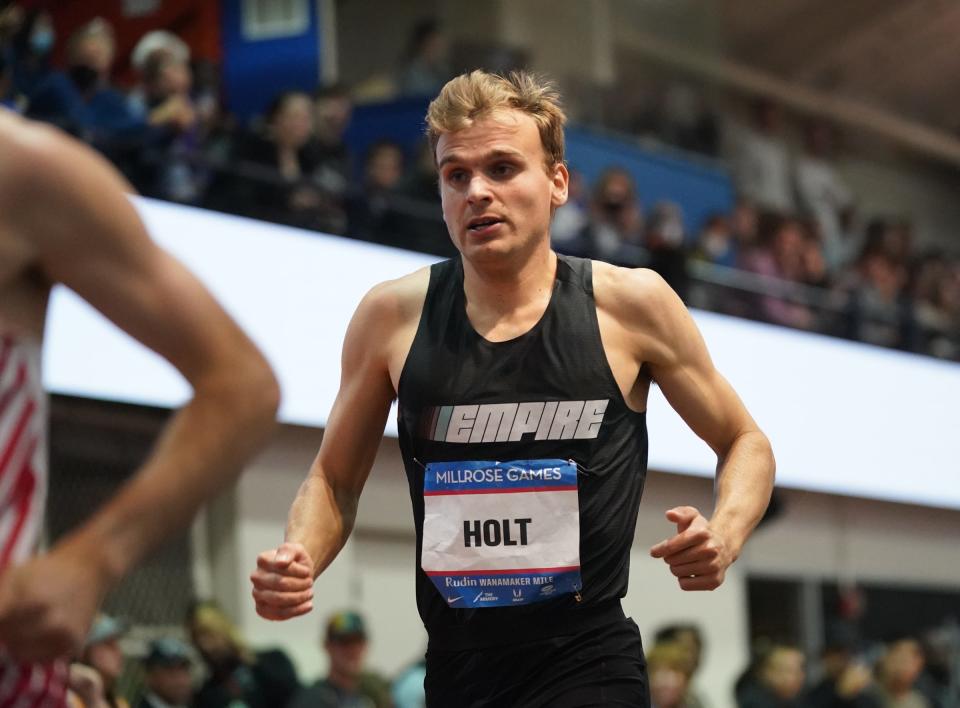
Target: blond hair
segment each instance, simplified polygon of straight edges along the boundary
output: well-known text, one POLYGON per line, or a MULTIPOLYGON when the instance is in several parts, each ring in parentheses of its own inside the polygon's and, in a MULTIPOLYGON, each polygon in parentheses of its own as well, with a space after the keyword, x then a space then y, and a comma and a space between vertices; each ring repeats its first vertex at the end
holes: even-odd
POLYGON ((187 618, 187 623, 193 631, 204 631, 223 638, 232 646, 239 657, 246 663, 253 663, 255 656, 243 638, 239 630, 220 607, 211 601, 199 601, 190 608, 187 618))
POLYGON ((428 139, 435 157, 439 136, 468 128, 477 120, 499 111, 513 109, 530 115, 537 124, 548 168, 564 163, 564 126, 566 117, 560 105, 560 95, 551 82, 523 71, 514 71, 505 76, 477 70, 456 77, 448 82, 429 106, 426 118, 428 139))
POLYGON ((646 659, 648 670, 650 674, 661 667, 680 672, 689 679, 692 674, 692 658, 689 651, 676 641, 656 643, 652 649, 646 654, 646 659))

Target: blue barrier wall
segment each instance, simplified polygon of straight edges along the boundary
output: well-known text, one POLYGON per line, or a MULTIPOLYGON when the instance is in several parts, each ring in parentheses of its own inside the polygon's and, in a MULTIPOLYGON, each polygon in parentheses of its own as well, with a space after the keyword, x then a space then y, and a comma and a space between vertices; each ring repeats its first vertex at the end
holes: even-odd
POLYGON ((252 39, 243 35, 243 0, 221 0, 221 13, 223 53, 223 80, 228 109, 244 120, 263 112, 275 96, 284 89, 296 89, 311 92, 317 87, 320 80, 320 48, 319 3, 333 0, 309 0, 309 24, 299 35, 270 39, 252 39))
MULTIPOLYGON (((408 159, 412 158, 417 148, 425 137, 425 116, 429 102, 428 98, 416 97, 384 103, 362 105, 355 108, 345 138, 356 161, 361 161, 371 145, 380 140, 391 140, 401 144, 408 159)), ((361 174, 360 165, 355 163, 355 174, 361 174)))
POLYGON ((730 212, 736 195, 730 177, 724 170, 703 165, 696 162, 642 148, 623 139, 599 134, 584 128, 568 127, 566 132, 568 165, 584 175, 588 184, 592 185, 606 168, 615 165, 626 169, 635 181, 640 199, 647 213, 656 202, 664 200, 677 203, 682 210, 688 236, 696 234, 706 218, 714 212, 730 212))

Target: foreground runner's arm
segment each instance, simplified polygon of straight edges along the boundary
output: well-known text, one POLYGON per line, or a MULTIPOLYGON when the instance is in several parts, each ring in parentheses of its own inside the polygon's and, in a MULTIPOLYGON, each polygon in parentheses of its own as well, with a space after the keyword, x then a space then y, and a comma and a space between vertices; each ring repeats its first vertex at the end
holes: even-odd
POLYGON ((692 430, 712 448, 718 457, 715 509, 709 521, 695 507, 677 507, 666 512, 667 519, 677 525, 677 534, 652 547, 651 555, 665 560, 683 590, 713 590, 723 582, 726 570, 738 557, 744 544, 766 509, 773 487, 775 464, 771 446, 731 386, 715 368, 698 329, 679 297, 660 277, 651 271, 630 271, 624 280, 621 296, 630 308, 631 319, 645 335, 642 346, 652 378, 659 386, 667 400, 692 430))
POLYGON ((374 460, 395 393, 390 374, 389 354, 394 348, 390 342, 398 331, 402 308, 398 291, 405 286, 392 282, 375 287, 360 303, 346 332, 342 354, 340 388, 328 420, 319 452, 293 503, 289 516, 285 542, 279 548, 261 553, 251 577, 257 612, 266 619, 283 620, 304 614, 312 609, 313 581, 334 559, 343 547, 353 527, 360 495, 374 460))
POLYGON ((186 526, 200 505, 234 481, 244 465, 273 431, 279 391, 271 370, 259 352, 192 274, 152 242, 125 192, 129 188, 107 163, 89 149, 52 130, 23 124, 20 138, 8 142, 0 170, 0 207, 4 228, 28 250, 39 279, 66 284, 118 326, 172 363, 193 387, 193 399, 171 419, 141 470, 89 520, 57 543, 50 552, 0 574, 0 644, 17 659, 38 662, 75 651, 83 641, 92 618, 106 591, 153 549, 186 526))

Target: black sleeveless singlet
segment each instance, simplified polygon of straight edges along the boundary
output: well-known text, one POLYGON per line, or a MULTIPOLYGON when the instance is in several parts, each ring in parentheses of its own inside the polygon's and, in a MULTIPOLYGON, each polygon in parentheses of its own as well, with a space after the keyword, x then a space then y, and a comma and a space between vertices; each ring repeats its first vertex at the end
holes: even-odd
MULTIPOLYGON (((477 334, 467 317, 460 258, 433 264, 419 327, 398 383, 399 439, 413 506, 417 537, 417 605, 432 645, 442 646, 455 639, 458 646, 483 645, 556 635, 598 609, 619 603, 627 589, 630 550, 647 467, 646 415, 629 409, 613 376, 602 345, 593 294, 592 261, 559 255, 552 299, 539 322, 522 336, 495 344, 477 334), (444 461, 546 459, 574 460, 579 488, 581 591, 526 605, 472 609, 452 609, 420 567, 424 517, 424 470, 427 463, 444 461), (483 419, 489 430, 472 435, 477 442, 459 442, 471 437, 466 429, 451 430, 450 412, 455 406, 543 402, 540 424, 528 422, 528 433, 508 435, 509 419, 483 419), (596 421, 602 412, 602 421, 592 427, 577 421, 577 415, 596 421)), ((484 416, 476 415, 473 424, 480 425, 484 416)))

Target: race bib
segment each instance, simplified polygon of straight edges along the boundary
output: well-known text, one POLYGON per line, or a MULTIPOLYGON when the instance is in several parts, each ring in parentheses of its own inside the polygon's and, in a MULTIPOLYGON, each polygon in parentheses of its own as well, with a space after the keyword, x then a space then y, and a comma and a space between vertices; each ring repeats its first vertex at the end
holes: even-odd
POLYGON ((475 608, 526 604, 581 590, 579 543, 580 539, 577 470, 573 461, 546 459, 538 460, 448 462, 428 463, 425 470, 423 540, 421 566, 450 607, 475 608))

